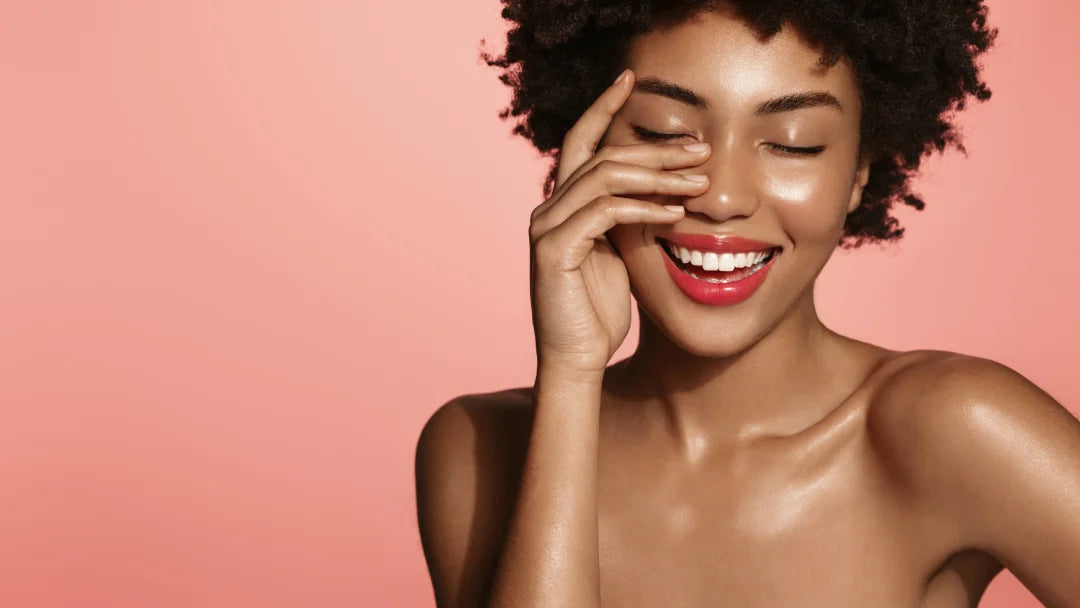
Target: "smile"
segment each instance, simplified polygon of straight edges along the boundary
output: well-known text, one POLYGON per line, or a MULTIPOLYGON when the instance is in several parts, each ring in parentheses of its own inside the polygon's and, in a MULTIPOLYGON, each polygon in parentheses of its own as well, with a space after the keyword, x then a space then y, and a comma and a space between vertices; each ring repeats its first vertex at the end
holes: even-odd
POLYGON ((701 251, 678 246, 669 242, 661 241, 670 257, 682 271, 694 278, 715 283, 728 283, 740 280, 755 273, 765 266, 772 258, 779 254, 780 248, 772 248, 768 250, 732 253, 728 252, 718 253, 711 251, 701 251))
POLYGON ((773 264, 782 251, 782 247, 763 242, 732 238, 723 239, 706 235, 672 235, 670 239, 665 235, 657 237, 657 243, 663 255, 665 266, 676 284, 685 295, 699 303, 715 306, 733 305, 748 299, 761 286, 773 264))

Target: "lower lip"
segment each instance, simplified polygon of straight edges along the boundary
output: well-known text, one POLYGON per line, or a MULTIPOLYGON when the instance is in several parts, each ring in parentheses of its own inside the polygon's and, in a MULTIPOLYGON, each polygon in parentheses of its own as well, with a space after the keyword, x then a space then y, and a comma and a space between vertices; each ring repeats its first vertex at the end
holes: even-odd
POLYGON ((737 304, 749 298, 763 283, 768 273, 779 254, 775 254, 764 266, 752 274, 739 280, 726 283, 715 283, 695 278, 685 273, 677 266, 664 249, 665 245, 659 244, 661 254, 664 260, 665 266, 676 284, 689 298, 702 304, 714 306, 728 306, 737 304))

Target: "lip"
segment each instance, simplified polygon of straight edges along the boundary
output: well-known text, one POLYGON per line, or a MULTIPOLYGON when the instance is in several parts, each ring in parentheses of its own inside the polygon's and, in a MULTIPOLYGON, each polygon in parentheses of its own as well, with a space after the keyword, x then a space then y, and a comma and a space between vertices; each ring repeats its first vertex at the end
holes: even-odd
POLYGON ((714 283, 692 277, 681 270, 669 256, 663 239, 678 245, 702 251, 722 253, 750 252, 782 247, 776 244, 738 237, 716 237, 711 235, 666 233, 658 235, 657 247, 669 274, 675 283, 686 296, 699 303, 712 306, 730 306, 747 300, 761 287, 780 253, 776 254, 761 268, 752 274, 739 280, 725 283, 714 283))
POLYGON ((774 248, 783 247, 778 244, 731 235, 717 235, 694 233, 663 232, 656 235, 660 239, 665 240, 680 246, 704 252, 728 253, 749 252, 760 251, 774 248))

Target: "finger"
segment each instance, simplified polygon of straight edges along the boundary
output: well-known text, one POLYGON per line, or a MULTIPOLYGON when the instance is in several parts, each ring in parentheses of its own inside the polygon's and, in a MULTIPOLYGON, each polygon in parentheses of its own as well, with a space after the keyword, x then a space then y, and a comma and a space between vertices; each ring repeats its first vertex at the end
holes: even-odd
POLYGON ((633 72, 626 69, 590 106, 569 130, 563 140, 559 155, 559 165, 555 184, 556 188, 564 182, 566 178, 593 155, 600 140, 610 124, 613 117, 629 96, 632 90, 633 72))
POLYGON ((595 241, 616 225, 639 223, 672 223, 684 217, 684 208, 678 205, 666 206, 642 200, 613 196, 604 196, 596 199, 575 212, 564 222, 544 235, 535 245, 537 259, 566 271, 578 269, 596 245, 595 241))
POLYGON ((593 170, 576 180, 573 186, 544 210, 533 217, 530 224, 530 237, 533 241, 564 221, 576 211, 598 197, 612 195, 647 195, 698 196, 708 189, 708 178, 704 175, 687 175, 635 165, 619 163, 615 161, 603 161, 595 166, 593 170))
POLYGON ((563 189, 601 162, 610 161, 643 166, 658 169, 677 169, 693 167, 702 164, 711 154, 711 145, 701 142, 680 145, 666 144, 637 144, 604 146, 567 178, 563 189))
POLYGON ((711 155, 711 147, 706 143, 700 142, 686 145, 660 144, 639 144, 606 146, 602 148, 571 175, 567 179, 549 198, 534 209, 533 218, 553 203, 584 174, 600 163, 607 160, 659 169, 679 169, 700 165, 711 155))

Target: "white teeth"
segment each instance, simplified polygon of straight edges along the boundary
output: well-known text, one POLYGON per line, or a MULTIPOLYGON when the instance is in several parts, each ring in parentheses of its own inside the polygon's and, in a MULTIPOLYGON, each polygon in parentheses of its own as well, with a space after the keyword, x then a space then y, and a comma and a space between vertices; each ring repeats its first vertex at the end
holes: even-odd
POLYGON ((667 243, 668 250, 685 264, 690 264, 701 267, 707 271, 723 271, 728 272, 740 268, 750 267, 761 263, 771 250, 752 252, 726 253, 718 254, 714 252, 691 250, 685 247, 679 247, 671 243, 667 243))

